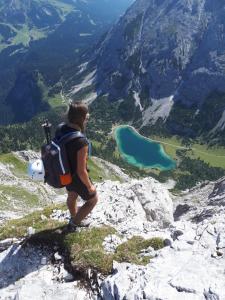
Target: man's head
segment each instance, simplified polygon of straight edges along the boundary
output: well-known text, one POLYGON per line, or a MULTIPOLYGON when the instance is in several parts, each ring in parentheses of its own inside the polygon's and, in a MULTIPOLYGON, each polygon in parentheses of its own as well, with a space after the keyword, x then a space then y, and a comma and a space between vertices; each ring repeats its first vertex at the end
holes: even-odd
POLYGON ((71 103, 68 110, 67 116, 69 123, 76 125, 78 125, 81 129, 81 131, 84 131, 86 123, 87 120, 89 116, 88 111, 88 106, 85 104, 81 102, 73 102, 75 103, 71 103))

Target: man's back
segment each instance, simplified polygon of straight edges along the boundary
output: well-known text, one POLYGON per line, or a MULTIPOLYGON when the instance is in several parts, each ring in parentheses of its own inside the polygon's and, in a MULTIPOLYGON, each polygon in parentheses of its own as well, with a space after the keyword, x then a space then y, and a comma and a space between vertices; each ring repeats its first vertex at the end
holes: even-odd
MULTIPOLYGON (((71 175, 75 174, 77 169, 77 152, 83 147, 88 145, 88 142, 86 138, 85 137, 81 137, 70 141, 66 144, 66 149, 69 163, 71 171, 71 175)), ((68 126, 66 123, 63 123, 59 125, 56 131, 56 137, 60 137, 68 133, 73 132, 77 132, 78 130, 68 126)))

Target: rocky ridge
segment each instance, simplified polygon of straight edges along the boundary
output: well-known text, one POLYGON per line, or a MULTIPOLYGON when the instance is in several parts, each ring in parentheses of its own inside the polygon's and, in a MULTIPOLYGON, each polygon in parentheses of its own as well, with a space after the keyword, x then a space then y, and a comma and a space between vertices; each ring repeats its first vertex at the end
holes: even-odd
MULTIPOLYGON (((9 154, 9 162, 1 162, 1 157, 0 160, 0 223, 2 223, 6 220, 21 217, 28 213, 41 208, 45 205, 49 205, 55 203, 59 203, 66 202, 66 194, 64 189, 59 190, 52 188, 48 185, 40 181, 36 182, 30 179, 27 175, 27 171, 28 163, 40 158, 40 153, 28 150, 30 151, 19 151, 9 154), (17 171, 17 163, 22 164, 22 170, 17 171)), ((98 177, 110 178, 116 178, 122 182, 126 182, 130 180, 129 176, 126 174, 118 167, 97 157, 92 157, 93 163, 97 166, 98 170, 102 175, 98 177)))
POLYGON ((35 182, 28 178, 26 171, 28 160, 33 161, 39 158, 41 154, 31 151, 22 151, 11 154, 11 157, 16 159, 16 161, 24 164, 24 169, 21 173, 17 173, 16 166, 12 163, 4 163, 0 162, 0 190, 1 188, 0 198, 1 200, 0 223, 4 222, 4 220, 23 216, 26 213, 33 211, 38 208, 40 208, 44 205, 49 204, 65 201, 66 197, 62 192, 59 192, 48 186, 42 182, 35 182))
MULTIPOLYGON (((118 245, 136 235, 140 235, 146 238, 155 237, 163 237, 166 247, 156 251, 150 248, 141 250, 140 255, 149 256, 150 262, 145 266, 114 262, 112 275, 101 279, 99 283, 100 287, 99 292, 102 299, 146 299, 180 300, 187 299, 214 299, 225 300, 224 272, 225 268, 224 254, 225 244, 224 216, 225 212, 223 203, 225 198, 225 177, 218 181, 202 184, 177 196, 173 195, 162 185, 150 177, 140 181, 135 180, 122 184, 116 182, 106 181, 97 185, 100 198, 98 205, 88 219, 92 227, 107 225, 113 226, 117 230, 117 234, 106 237, 103 244, 107 252, 114 252, 118 245)), ((27 265, 23 274, 23 280, 15 273, 14 278, 10 280, 10 270, 8 270, 9 277, 5 277, 2 289, 3 295, 26 295, 24 291, 29 294, 28 284, 31 274, 42 274, 41 261, 47 261, 42 257, 49 257, 44 251, 39 258, 37 273, 32 273, 27 265)), ((11 262, 12 257, 9 253, 20 251, 16 244, 1 254, 0 272, 5 272, 6 268, 11 262)), ((56 219, 62 218, 67 219, 68 215, 57 209, 50 217, 56 219)), ((67 294, 69 300, 76 296, 73 284, 70 291, 69 284, 67 294)), ((43 295, 47 286, 38 287, 39 295, 43 295)), ((32 249, 26 252, 30 258, 34 254, 32 249)), ((52 295, 54 295, 54 289, 58 287, 51 283, 52 295)), ((51 255, 57 258, 57 248, 51 255)), ((97 299, 97 295, 91 294, 91 299, 97 299)), ((48 270, 52 270, 51 264, 47 264, 48 270)), ((80 299, 86 299, 87 295, 83 294, 80 299)), ((35 280, 32 285, 35 287, 35 280)))

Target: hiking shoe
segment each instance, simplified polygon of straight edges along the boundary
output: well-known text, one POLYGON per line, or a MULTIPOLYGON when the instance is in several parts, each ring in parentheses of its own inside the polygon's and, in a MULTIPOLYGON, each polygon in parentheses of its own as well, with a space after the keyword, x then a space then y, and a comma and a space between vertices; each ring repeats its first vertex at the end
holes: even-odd
POLYGON ((85 219, 84 220, 83 219, 79 225, 76 226, 81 227, 89 227, 91 223, 89 220, 85 219))
POLYGON ((77 227, 79 227, 74 223, 73 218, 70 218, 69 222, 67 226, 68 231, 72 232, 77 231, 77 227))
POLYGON ((89 227, 90 223, 90 221, 86 220, 82 220, 80 224, 75 224, 73 218, 71 217, 69 221, 69 222, 68 226, 75 230, 80 227, 89 227))

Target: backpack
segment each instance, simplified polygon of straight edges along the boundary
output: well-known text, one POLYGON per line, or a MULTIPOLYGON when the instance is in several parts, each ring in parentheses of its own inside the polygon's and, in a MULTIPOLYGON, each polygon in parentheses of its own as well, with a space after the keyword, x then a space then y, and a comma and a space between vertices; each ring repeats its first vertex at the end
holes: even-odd
POLYGON ((66 150, 66 145, 69 141, 83 137, 87 138, 80 132, 76 131, 77 132, 72 132, 65 134, 61 137, 56 135, 54 139, 50 140, 47 144, 43 145, 41 149, 41 156, 43 163, 45 172, 44 181, 54 188, 60 188, 64 187, 72 182, 72 178, 66 150))

